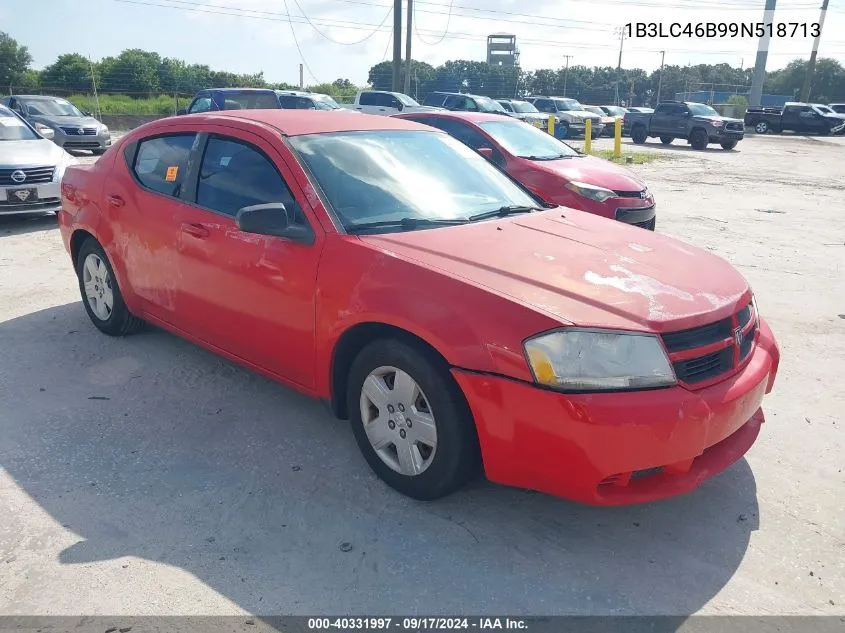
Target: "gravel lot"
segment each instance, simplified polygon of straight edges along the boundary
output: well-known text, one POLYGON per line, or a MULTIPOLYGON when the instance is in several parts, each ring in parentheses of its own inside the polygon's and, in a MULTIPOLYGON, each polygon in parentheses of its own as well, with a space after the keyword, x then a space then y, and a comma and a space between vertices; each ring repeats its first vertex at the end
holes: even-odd
POLYGON ((845 287, 844 140, 751 135, 734 151, 693 152, 683 145, 645 147, 669 158, 637 167, 659 200, 658 230, 726 257, 748 277, 783 349, 780 377, 765 405, 768 421, 748 457, 689 496, 643 506, 602 510, 481 482, 440 502, 426 505, 401 497, 375 479, 360 456, 349 429, 322 406, 151 327, 127 339, 110 339, 94 330, 80 304, 75 280, 53 217, 0 218, 0 614, 239 614, 248 613, 595 614, 845 614, 845 419, 845 287))

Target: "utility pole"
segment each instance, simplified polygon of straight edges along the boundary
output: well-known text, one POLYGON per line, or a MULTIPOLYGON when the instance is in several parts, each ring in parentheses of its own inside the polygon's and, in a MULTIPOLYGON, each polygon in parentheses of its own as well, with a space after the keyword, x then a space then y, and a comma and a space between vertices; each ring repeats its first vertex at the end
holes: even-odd
POLYGON ((566 61, 564 81, 563 94, 563 96, 566 96, 566 92, 568 75, 569 61, 571 57, 574 57, 571 55, 564 55, 566 61))
POLYGON ((406 68, 404 86, 404 93, 410 95, 410 90, 412 55, 411 51, 412 45, 412 27, 413 5, 413 0, 407 0, 407 18, 406 41, 406 68))
POLYGON ((816 59, 821 35, 829 0, 823 0, 820 14, 818 35, 815 37, 813 47, 807 68, 801 94, 801 102, 808 102, 810 97, 811 84, 815 69, 816 59))
POLYGON ((402 40, 402 0, 394 0, 393 53, 392 78, 392 91, 396 92, 400 92, 400 75, 402 56, 401 44, 402 40))
POLYGON ((304 90, 304 82, 303 65, 301 62, 299 65, 299 86, 300 90, 304 90))
POLYGON ((91 73, 92 79, 92 85, 95 101, 98 121, 102 118, 98 96, 96 84, 95 68, 89 54, 89 65, 91 73))
MULTIPOLYGON (((751 88, 748 101, 748 106, 760 106, 762 91, 766 70, 766 64, 770 39, 768 28, 765 28, 763 36, 759 39, 758 48, 755 65, 751 88)), ((776 4, 776 0, 766 0, 765 5, 763 22, 768 25, 772 23, 776 4)))
POLYGON ((660 103, 660 99, 662 84, 662 77, 664 69, 665 51, 661 51, 661 62, 659 78, 657 92, 655 100, 655 106, 660 103))
POLYGON ((623 46, 625 34, 625 26, 616 29, 620 37, 620 45, 616 77, 615 88, 615 100, 614 104, 618 106, 619 104, 619 80, 621 73, 621 67, 623 46))

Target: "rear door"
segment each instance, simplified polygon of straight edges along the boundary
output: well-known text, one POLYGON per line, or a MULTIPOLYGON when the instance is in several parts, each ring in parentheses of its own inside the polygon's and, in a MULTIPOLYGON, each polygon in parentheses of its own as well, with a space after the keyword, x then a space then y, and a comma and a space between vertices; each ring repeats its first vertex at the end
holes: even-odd
MULTIPOLYGON (((178 257, 178 307, 189 323, 190 332, 214 346, 300 385, 313 386, 315 295, 317 269, 322 240, 318 225, 280 150, 261 136, 233 128, 226 128, 226 134, 208 134, 190 203, 183 206, 178 218, 180 230, 178 257), (307 245, 276 237, 244 233, 238 229, 235 219, 236 212, 247 205, 284 202, 292 222, 311 227, 316 236, 314 243, 307 245)), ((290 164, 298 168, 289 154, 290 164)))
POLYGON ((686 106, 679 106, 678 104, 664 103, 657 106, 649 124, 649 133, 653 135, 678 136, 686 136, 683 133, 683 121, 681 112, 686 109, 686 106))
POLYGON ((198 138, 197 132, 174 132, 143 138, 124 147, 122 161, 131 178, 120 177, 107 179, 103 190, 109 224, 114 230, 113 243, 119 254, 118 260, 124 263, 126 277, 135 294, 141 302, 143 311, 178 327, 182 325, 176 310, 176 288, 178 277, 178 261, 177 252, 180 238, 178 217, 183 205, 185 186, 192 168, 192 150, 196 149, 198 138))

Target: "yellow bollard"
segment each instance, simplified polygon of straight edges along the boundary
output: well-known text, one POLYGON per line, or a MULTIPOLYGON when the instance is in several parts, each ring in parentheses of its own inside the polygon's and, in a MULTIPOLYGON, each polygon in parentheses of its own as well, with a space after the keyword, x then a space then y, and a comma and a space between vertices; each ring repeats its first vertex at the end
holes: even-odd
POLYGON ((552 115, 550 115, 547 120, 547 131, 550 135, 554 136, 555 132, 555 117, 552 115))
POLYGON ((585 121, 585 141, 584 152, 589 154, 591 150, 592 130, 592 122, 590 118, 585 121))
POLYGON ((615 122, 614 155, 617 159, 621 157, 621 150, 622 128, 622 118, 617 118, 615 122))

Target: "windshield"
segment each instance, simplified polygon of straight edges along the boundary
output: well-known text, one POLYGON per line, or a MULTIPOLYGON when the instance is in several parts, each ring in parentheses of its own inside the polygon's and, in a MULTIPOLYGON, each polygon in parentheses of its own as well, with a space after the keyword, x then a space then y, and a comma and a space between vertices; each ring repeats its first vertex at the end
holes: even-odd
POLYGON ((522 113, 539 113, 539 111, 533 104, 526 102, 518 101, 520 102, 510 102, 515 112, 522 113))
POLYGON ((607 112, 612 116, 623 116, 627 111, 626 109, 621 107, 615 106, 603 106, 603 109, 607 112))
POLYGON ((35 116, 66 116, 79 117, 83 116, 82 112, 75 107, 72 103, 61 99, 38 99, 36 100, 21 100, 21 102, 26 108, 28 114, 35 116))
POLYGON ((396 97, 402 104, 406 106, 418 107, 421 105, 412 98, 404 94, 400 93, 394 93, 396 97))
POLYGON ((606 116, 606 114, 600 107, 596 106, 586 106, 584 110, 597 114, 601 116, 606 116))
POLYGON ((498 102, 488 97, 480 96, 475 98, 475 100, 481 112, 505 113, 507 112, 498 102))
POLYGON ((38 140, 40 137, 34 133, 31 129, 16 116, 6 112, 0 111, 0 141, 38 140))
POLYGON ((693 115, 700 116, 720 116, 716 110, 709 106, 704 104, 690 103, 688 106, 690 111, 693 115))
POLYGON ((558 111, 581 111, 585 108, 577 101, 573 99, 554 99, 555 104, 558 111))
MULTIPOLYGON (((480 155, 444 133, 431 131, 380 131, 328 133, 291 137, 290 142, 317 181, 334 212, 346 230, 354 232, 356 226, 373 222, 396 221, 409 218, 413 220, 455 220, 513 205, 536 207, 536 201, 480 155)), ((406 227, 376 229, 376 231, 414 230, 406 227)))
POLYGON ((313 97, 315 106, 319 110, 327 110, 342 109, 333 98, 327 95, 314 95, 313 97))
POLYGON ((502 120, 482 122, 478 124, 503 147, 512 154, 519 157, 540 160, 548 160, 558 158, 578 156, 578 152, 569 146, 550 135, 533 126, 529 126, 522 122, 502 120))

